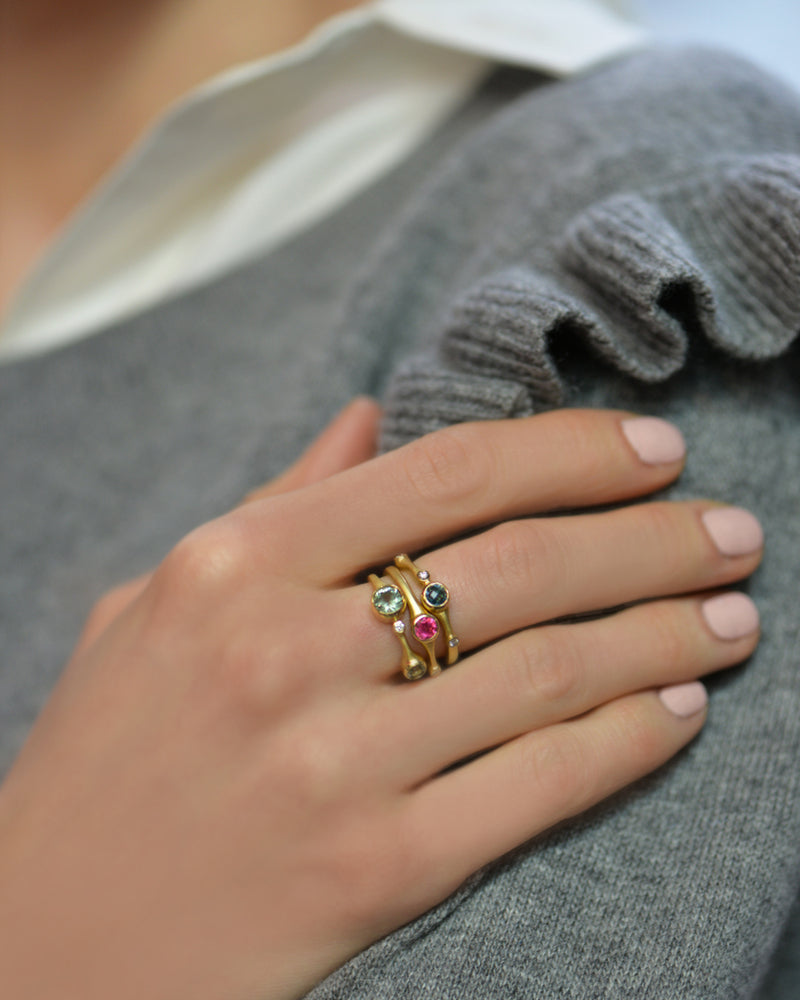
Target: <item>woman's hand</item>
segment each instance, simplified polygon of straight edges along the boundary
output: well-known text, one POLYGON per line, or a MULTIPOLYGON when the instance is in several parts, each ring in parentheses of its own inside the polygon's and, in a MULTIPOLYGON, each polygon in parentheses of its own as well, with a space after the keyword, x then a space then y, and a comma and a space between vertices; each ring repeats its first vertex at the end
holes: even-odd
POLYGON ((476 868, 662 764, 699 731, 705 718, 703 689, 694 679, 747 657, 757 641, 757 613, 746 597, 717 591, 752 572, 761 557, 761 532, 751 514, 706 502, 637 504, 612 511, 530 519, 526 515, 626 500, 660 488, 680 473, 680 436, 660 422, 612 412, 561 411, 521 420, 459 425, 310 485, 248 504, 196 530, 179 543, 126 608, 71 660, 0 793, 0 957, 6 991, 17 1000, 177 1000, 273 1000, 299 997, 348 957, 445 898, 476 868), (399 679, 400 648, 392 630, 370 611, 371 585, 353 582, 365 568, 382 567, 404 549, 451 590, 451 619, 465 658, 438 676, 411 683, 399 679), (651 601, 591 621, 545 624, 566 615, 645 600, 651 601), (504 522, 456 542, 448 538, 499 521, 504 522), (443 769, 484 749, 488 752, 453 770, 443 769))
MULTIPOLYGON (((377 434, 381 411, 379 404, 369 397, 361 396, 353 399, 334 419, 312 443, 298 460, 279 476, 250 492, 244 499, 244 503, 260 500, 306 486, 374 457, 376 453, 377 434)), ((88 646, 127 605, 141 592, 150 580, 151 573, 121 583, 106 593, 98 600, 89 616, 76 646, 76 654, 88 646)))

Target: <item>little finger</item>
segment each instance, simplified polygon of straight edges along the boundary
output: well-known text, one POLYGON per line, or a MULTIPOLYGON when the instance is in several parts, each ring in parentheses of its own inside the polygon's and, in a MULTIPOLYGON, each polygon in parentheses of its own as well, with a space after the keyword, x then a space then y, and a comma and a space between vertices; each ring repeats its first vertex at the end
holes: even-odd
POLYGON ((430 905, 454 891, 469 874, 532 837, 581 812, 665 763, 699 732, 706 718, 706 692, 700 681, 632 695, 611 702, 579 718, 525 734, 474 761, 425 783, 410 795, 407 829, 414 841, 425 847, 425 870, 432 894, 430 905))

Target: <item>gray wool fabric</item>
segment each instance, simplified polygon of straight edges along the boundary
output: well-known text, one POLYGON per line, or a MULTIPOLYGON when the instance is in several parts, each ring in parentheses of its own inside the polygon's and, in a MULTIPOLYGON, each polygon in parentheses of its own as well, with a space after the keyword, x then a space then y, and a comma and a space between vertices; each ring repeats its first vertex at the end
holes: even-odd
POLYGON ((281 470, 354 393, 374 392, 385 402, 381 447, 385 450, 453 421, 526 415, 564 404, 620 407, 673 419, 687 437, 690 461, 670 497, 711 496, 752 508, 766 526, 767 556, 748 586, 762 613, 764 637, 751 662, 710 680, 710 718, 701 736, 666 767, 581 818, 512 852, 476 874, 452 897, 347 963, 309 994, 310 1000, 475 1000, 623 998, 642 1000, 782 999, 797 995, 800 911, 791 912, 800 884, 800 653, 797 579, 800 565, 800 347, 800 102, 792 92, 743 61, 705 50, 641 53, 569 82, 548 83, 531 73, 500 71, 410 160, 311 231, 221 281, 57 353, 0 370, 4 501, 0 508, 0 628, 5 656, 0 672, 0 766, 7 767, 60 670, 93 598, 117 580, 150 567, 188 529, 234 504, 251 486, 281 470))

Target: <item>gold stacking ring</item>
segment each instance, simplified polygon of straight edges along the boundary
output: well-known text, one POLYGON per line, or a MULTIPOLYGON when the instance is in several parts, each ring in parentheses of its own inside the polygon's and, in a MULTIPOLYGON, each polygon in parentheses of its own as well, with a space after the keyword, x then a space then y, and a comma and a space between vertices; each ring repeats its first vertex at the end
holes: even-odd
POLYGON ((457 661, 459 654, 459 641, 453 632, 448 612, 450 597, 448 589, 443 583, 430 581, 429 573, 420 567, 406 554, 399 554, 394 559, 394 564, 385 568, 384 573, 392 582, 386 585, 376 574, 370 574, 369 579, 373 587, 372 607, 381 620, 390 621, 403 649, 402 673, 408 680, 440 674, 442 668, 436 656, 436 646, 439 635, 443 635, 446 645, 446 665, 452 665, 457 661), (408 641, 409 635, 424 648, 427 663, 413 650, 408 641), (420 593, 416 593, 412 586, 413 580, 423 587, 420 593), (408 627, 403 617, 407 609, 411 619, 408 627))

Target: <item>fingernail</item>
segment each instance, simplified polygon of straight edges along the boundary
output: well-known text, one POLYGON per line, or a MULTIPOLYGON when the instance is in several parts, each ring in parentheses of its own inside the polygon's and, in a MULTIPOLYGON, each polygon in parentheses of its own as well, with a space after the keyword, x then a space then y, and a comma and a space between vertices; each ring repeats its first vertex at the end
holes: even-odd
POLYGON ((686 683, 667 687, 660 690, 659 697, 666 708, 675 715, 682 718, 688 718, 696 714, 704 709, 708 701, 706 689, 699 681, 686 683))
POLYGON ((729 507, 721 507, 706 511, 702 516, 706 529, 720 552, 727 556, 741 556, 758 551, 763 546, 763 531, 760 524, 753 514, 741 508, 729 507))
POLYGON ((683 458, 686 451, 684 439, 677 427, 662 419, 651 417, 641 417, 622 421, 621 426, 626 437, 642 461, 648 464, 664 464, 673 463, 683 458))
POLYGON ((725 640, 739 639, 752 633, 759 627, 759 613, 753 601, 745 594, 738 592, 730 592, 707 599, 702 603, 702 613, 709 627, 718 638, 725 640))

